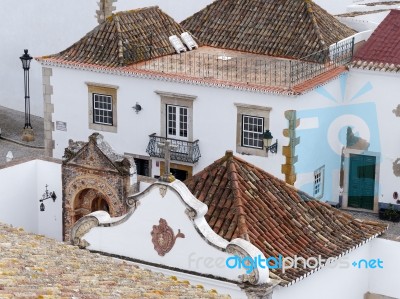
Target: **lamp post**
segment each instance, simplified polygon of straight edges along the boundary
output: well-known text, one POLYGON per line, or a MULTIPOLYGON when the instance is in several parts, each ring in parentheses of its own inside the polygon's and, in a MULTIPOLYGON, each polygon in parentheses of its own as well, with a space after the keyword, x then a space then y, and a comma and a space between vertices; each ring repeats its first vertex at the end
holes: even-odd
POLYGON ((32 59, 32 57, 28 54, 28 50, 26 48, 23 55, 20 58, 24 72, 24 81, 25 103, 25 123, 22 135, 22 140, 25 141, 32 141, 35 139, 33 129, 30 122, 30 104, 29 83, 29 75, 30 63, 32 59))

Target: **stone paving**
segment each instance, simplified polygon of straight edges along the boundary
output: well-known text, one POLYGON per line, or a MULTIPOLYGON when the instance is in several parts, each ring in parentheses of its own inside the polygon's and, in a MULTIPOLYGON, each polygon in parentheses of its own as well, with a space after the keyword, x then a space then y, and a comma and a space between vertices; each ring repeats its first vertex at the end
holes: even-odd
POLYGON ((202 298, 231 298, 225 295, 220 295, 214 290, 205 290, 202 285, 190 285, 188 281, 181 281, 173 276, 168 277, 162 274, 139 268, 135 265, 81 249, 75 246, 65 244, 43 236, 28 233, 21 229, 14 228, 0 223, 0 298, 83 298, 87 299, 108 298, 185 298, 189 299, 202 298))
POLYGON ((382 238, 395 241, 400 241, 400 222, 396 223, 395 222, 387 221, 379 219, 378 214, 374 213, 349 210, 344 210, 344 212, 346 212, 350 214, 354 217, 363 220, 363 219, 368 220, 376 221, 377 222, 386 224, 389 226, 387 231, 380 236, 382 238))
POLYGON ((9 151, 11 151, 15 160, 16 159, 30 157, 36 157, 44 155, 44 129, 43 118, 35 116, 31 116, 31 124, 35 133, 35 140, 31 142, 26 142, 21 140, 22 132, 25 122, 25 116, 24 112, 14 110, 1 106, 0 107, 0 127, 1 131, 0 144, 0 165, 4 165, 6 162, 6 156, 9 151))

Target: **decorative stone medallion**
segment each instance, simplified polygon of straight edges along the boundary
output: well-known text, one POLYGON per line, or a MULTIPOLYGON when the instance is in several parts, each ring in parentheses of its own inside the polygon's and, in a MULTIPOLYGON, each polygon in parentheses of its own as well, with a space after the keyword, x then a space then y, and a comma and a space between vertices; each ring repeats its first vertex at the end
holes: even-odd
POLYGON ((166 219, 160 218, 159 225, 153 225, 153 229, 151 232, 153 245, 155 250, 157 251, 160 256, 163 256, 171 250, 174 245, 177 238, 185 238, 184 234, 180 232, 179 228, 176 236, 174 236, 174 233, 171 227, 167 225, 166 219))
POLYGON ((167 187, 165 186, 160 186, 159 188, 160 194, 162 198, 166 195, 167 189, 167 187))

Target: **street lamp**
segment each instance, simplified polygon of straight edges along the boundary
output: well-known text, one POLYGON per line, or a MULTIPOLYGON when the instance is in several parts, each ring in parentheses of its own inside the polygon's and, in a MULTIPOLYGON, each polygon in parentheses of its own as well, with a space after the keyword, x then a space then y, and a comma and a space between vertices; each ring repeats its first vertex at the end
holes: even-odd
POLYGON ((266 130, 263 135, 264 149, 265 147, 267 154, 270 150, 271 153, 277 153, 278 149, 278 142, 277 138, 275 143, 271 145, 273 137, 270 131, 271 130, 266 130))
POLYGON ((22 135, 22 140, 27 141, 33 141, 34 139, 34 134, 33 129, 30 122, 30 105, 29 84, 29 75, 30 63, 32 59, 32 57, 28 54, 28 50, 26 48, 23 55, 20 58, 24 72, 24 80, 25 102, 25 122, 24 129, 22 135))

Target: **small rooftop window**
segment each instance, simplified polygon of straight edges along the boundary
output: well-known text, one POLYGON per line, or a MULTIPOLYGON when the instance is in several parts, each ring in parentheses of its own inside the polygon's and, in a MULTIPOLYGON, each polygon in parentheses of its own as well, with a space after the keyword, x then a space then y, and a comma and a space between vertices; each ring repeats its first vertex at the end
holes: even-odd
POLYGON ((177 53, 180 53, 181 51, 186 52, 186 49, 181 40, 175 35, 173 35, 169 37, 169 40, 171 44, 174 48, 177 53))
POLYGON ((181 38, 185 44, 188 48, 190 50, 192 50, 198 48, 198 45, 192 37, 188 32, 185 32, 181 34, 181 38))

